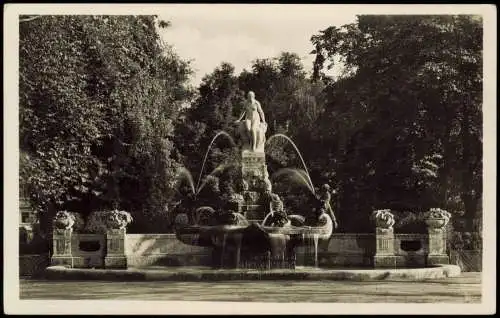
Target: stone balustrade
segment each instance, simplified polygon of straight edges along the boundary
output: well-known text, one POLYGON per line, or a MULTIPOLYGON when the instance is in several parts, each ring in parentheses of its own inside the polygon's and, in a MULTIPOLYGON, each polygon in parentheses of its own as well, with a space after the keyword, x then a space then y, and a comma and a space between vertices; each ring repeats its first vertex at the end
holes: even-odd
POLYGON ((375 252, 373 256, 373 266, 377 268, 401 266, 400 264, 410 264, 430 266, 440 264, 449 264, 449 259, 446 249, 446 228, 451 216, 447 211, 441 209, 433 208, 424 214, 424 219, 428 229, 427 238, 427 242, 420 242, 414 239, 413 241, 418 242, 421 247, 414 251, 409 251, 402 255, 401 246, 401 237, 396 240, 393 227, 395 222, 394 217, 390 210, 378 210, 373 212, 372 217, 376 227, 375 232, 375 239, 376 243, 375 252), (424 264, 419 260, 423 252, 426 255, 424 264), (416 260, 407 260, 413 256, 416 260))
MULTIPOLYGON (((149 263, 160 264, 207 265, 211 248, 189 246, 179 241, 174 234, 126 234, 126 227, 130 219, 125 215, 115 213, 111 215, 102 234, 83 234, 74 228, 74 223, 70 212, 59 213, 54 220, 53 239, 53 253, 50 261, 52 265, 63 265, 71 267, 86 267, 127 268, 127 266, 142 266, 149 263), (78 251, 82 241, 98 241, 101 246, 95 253, 78 251)), ((428 234, 395 234, 394 229, 394 215, 388 210, 377 210, 371 215, 376 227, 374 234, 334 234, 327 244, 320 245, 318 248, 319 266, 364 266, 369 264, 377 268, 385 268, 406 267, 412 264, 416 266, 430 266, 438 264, 450 264, 446 249, 446 226, 450 219, 449 212, 437 209, 432 209, 423 215, 428 228, 428 234)), ((298 247, 297 252, 297 264, 302 266, 308 253, 307 247, 298 247)))
POLYGON ((99 258, 105 255, 104 260, 104 268, 127 268, 127 258, 125 253, 126 239, 126 227, 132 220, 130 213, 123 211, 114 210, 105 213, 106 217, 105 221, 106 229, 105 237, 106 247, 105 253, 101 245, 105 242, 97 233, 95 238, 85 234, 75 233, 74 225, 77 218, 75 214, 65 211, 58 212, 53 220, 53 251, 51 259, 51 265, 62 265, 72 267, 80 267, 85 266, 86 262, 83 258, 90 259, 89 266, 98 266, 102 263, 92 259, 92 252, 81 252, 79 244, 83 241, 94 241, 97 245, 95 253, 99 258), (87 257, 80 255, 85 253, 87 257))

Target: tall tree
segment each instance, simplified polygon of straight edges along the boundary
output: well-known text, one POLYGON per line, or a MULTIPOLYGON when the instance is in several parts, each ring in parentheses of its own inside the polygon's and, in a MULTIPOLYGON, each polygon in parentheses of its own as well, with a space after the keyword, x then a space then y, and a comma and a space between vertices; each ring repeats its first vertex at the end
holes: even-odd
MULTIPOLYGON (((323 84, 314 82, 308 77, 301 60, 297 54, 284 52, 276 57, 267 59, 256 59, 250 71, 244 71, 239 75, 240 87, 245 91, 256 91, 257 99, 261 102, 269 126, 267 135, 269 142, 266 146, 266 152, 268 159, 268 167, 271 174, 284 167, 304 169, 299 155, 291 144, 283 138, 274 138, 270 140, 271 136, 277 133, 282 133, 289 137, 297 147, 308 167, 312 178, 322 183, 323 170, 316 169, 318 161, 316 155, 322 155, 317 143, 317 137, 315 123, 323 111, 324 103, 323 84)), ((304 188, 292 185, 285 179, 285 184, 277 185, 277 191, 284 196, 289 208, 296 212, 301 212, 299 206, 304 205, 308 192, 304 192, 304 188)))
POLYGON ((163 205, 169 184, 175 163, 171 158, 173 125, 182 104, 189 99, 191 93, 186 84, 190 74, 189 65, 174 54, 170 48, 161 43, 157 30, 159 22, 155 16, 41 16, 36 19, 20 20, 20 112, 21 184, 43 216, 49 220, 55 209, 69 208, 86 214, 92 210, 117 207, 130 210, 138 223, 163 205))
POLYGON ((229 166, 237 161, 234 145, 230 141, 236 142, 236 127, 234 123, 242 109, 244 94, 239 88, 237 78, 234 73, 234 67, 228 63, 223 63, 210 74, 204 77, 200 85, 198 96, 189 109, 186 109, 184 121, 180 122, 176 129, 176 143, 181 159, 192 174, 197 186, 200 175, 204 178, 212 171, 224 164, 228 169, 237 170, 229 166), (212 139, 220 132, 226 132, 219 139, 212 139), (205 155, 208 155, 204 166, 205 155), (212 148, 208 149, 213 140, 212 148))
POLYGON ((350 206, 362 211, 382 205, 387 206, 403 200, 398 209, 424 209, 434 204, 456 209, 450 201, 459 190, 465 212, 471 222, 476 212, 481 193, 481 139, 482 43, 482 21, 475 16, 359 16, 357 22, 340 28, 330 27, 311 38, 316 50, 316 77, 320 76, 320 63, 328 61, 330 66, 339 56, 346 67, 346 75, 331 85, 328 115, 323 117, 323 132, 335 127, 330 137, 333 152, 341 158, 337 170, 343 174, 340 181, 344 184, 341 195, 344 207, 350 206), (438 169, 436 175, 421 165, 425 162, 438 169), (355 204, 361 199, 364 207, 355 204), (458 190, 453 184, 461 185, 458 190), (428 193, 422 197, 423 191, 428 193))

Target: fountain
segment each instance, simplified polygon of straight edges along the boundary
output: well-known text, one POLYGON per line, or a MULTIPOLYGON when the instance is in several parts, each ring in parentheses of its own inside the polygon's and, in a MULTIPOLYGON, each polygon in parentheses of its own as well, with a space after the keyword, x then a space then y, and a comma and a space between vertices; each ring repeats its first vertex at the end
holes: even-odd
POLYGON ((394 232, 395 217, 389 209, 374 210, 372 216, 375 229, 374 233, 353 233, 333 234, 338 224, 330 206, 331 190, 327 184, 316 191, 302 156, 293 141, 285 135, 277 134, 266 140, 267 125, 260 105, 250 93, 248 103, 240 119, 238 145, 226 131, 218 132, 210 142, 201 167, 201 171, 196 184, 190 172, 184 168, 179 169, 177 179, 184 187, 184 192, 174 224, 175 234, 126 234, 126 225, 133 220, 123 211, 97 212, 96 217, 104 225, 100 234, 84 234, 73 231, 74 215, 62 211, 55 216, 53 238, 54 252, 51 258, 51 265, 44 273, 48 279, 84 279, 177 280, 226 280, 257 279, 372 280, 403 279, 412 281, 460 275, 460 266, 450 265, 446 250, 446 226, 451 217, 447 211, 435 208, 422 215, 428 228, 428 234, 403 234, 394 232), (272 139, 282 139, 291 144, 301 161, 303 169, 283 168, 270 176, 267 169, 265 147, 272 139), (304 205, 303 214, 288 214, 281 197, 273 191, 272 181, 285 176, 305 188, 314 201, 304 205), (239 161, 220 164, 207 175, 202 176, 212 144, 220 137, 226 137, 239 151, 239 161), (230 167, 238 167, 238 177, 220 192, 215 175, 230 167), (88 241, 96 243, 100 248, 92 252, 80 250, 79 245, 88 241), (318 252, 323 242, 329 247, 318 252), (160 265, 161 269, 148 267, 152 264, 160 265), (186 244, 191 246, 194 251, 186 251, 186 244), (100 268, 91 268, 92 264, 98 264, 100 268), (417 247, 408 249, 409 244, 417 247), (302 259, 305 253, 309 259, 302 259), (199 266, 212 265, 205 268, 199 266))
MULTIPOLYGON (((249 92, 248 106, 238 122, 241 142, 240 149, 241 191, 231 194, 230 204, 217 212, 213 207, 198 207, 192 212, 197 216, 178 215, 177 219, 196 220, 192 223, 180 222, 176 224, 176 237, 185 244, 213 247, 212 264, 214 268, 251 268, 260 269, 283 268, 295 268, 296 247, 314 242, 314 264, 318 265, 318 244, 320 240, 329 240, 336 224, 333 214, 329 213, 329 194, 316 199, 317 204, 311 207, 311 213, 307 217, 299 215, 287 215, 282 200, 278 194, 272 192, 272 186, 266 164, 265 150, 267 125, 260 104, 253 98, 253 94, 249 92), (205 218, 200 218, 200 213, 204 213, 205 218)), ((315 195, 315 190, 301 154, 291 139, 284 134, 277 134, 268 139, 283 138, 293 145, 300 158, 305 171, 304 175, 296 169, 285 168, 276 175, 293 174, 315 195)), ((205 165, 206 159, 213 143, 220 135, 229 138, 233 145, 235 144, 231 136, 222 130, 213 138, 204 157, 202 170, 205 165)), ((200 174, 196 190, 192 189, 195 194, 199 192, 202 175, 200 174)), ((181 170, 184 176, 186 170, 181 170)))

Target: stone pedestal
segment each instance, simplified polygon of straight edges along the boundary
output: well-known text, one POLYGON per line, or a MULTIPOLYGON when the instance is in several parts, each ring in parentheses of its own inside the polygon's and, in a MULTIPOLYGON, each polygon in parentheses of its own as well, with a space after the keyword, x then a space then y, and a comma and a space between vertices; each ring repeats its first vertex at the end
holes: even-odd
POLYGON ((116 268, 127 269, 127 259, 125 253, 125 249, 126 229, 108 229, 106 233, 107 247, 107 251, 105 259, 105 268, 116 268))
POLYGON ((266 209, 261 207, 259 204, 261 196, 264 191, 266 186, 266 181, 270 184, 268 177, 267 167, 265 161, 265 152, 255 152, 244 150, 242 153, 242 169, 242 176, 245 187, 243 192, 244 202, 242 207, 242 211, 247 219, 252 220, 263 220, 267 213, 266 209))
POLYGON ((444 228, 434 228, 428 227, 428 244, 429 252, 427 256, 427 265, 449 264, 449 258, 446 252, 446 233, 444 228))
POLYGON ((248 190, 251 191, 259 190, 260 182, 264 181, 267 176, 267 169, 265 161, 265 152, 255 152, 244 150, 242 153, 242 176, 244 181, 248 186, 248 190))
POLYGON ((53 230, 53 253, 51 259, 51 265, 63 265, 73 267, 72 249, 71 243, 73 228, 65 229, 57 229, 57 228, 53 230))
POLYGON ((446 253, 446 227, 451 217, 451 213, 439 208, 432 208, 427 212, 425 214, 425 222, 428 227, 428 246, 427 265, 445 264, 449 264, 449 259, 446 253))
POLYGON ((376 228, 376 252, 374 256, 373 262, 374 268, 396 268, 396 259, 394 247, 394 232, 393 228, 376 228))

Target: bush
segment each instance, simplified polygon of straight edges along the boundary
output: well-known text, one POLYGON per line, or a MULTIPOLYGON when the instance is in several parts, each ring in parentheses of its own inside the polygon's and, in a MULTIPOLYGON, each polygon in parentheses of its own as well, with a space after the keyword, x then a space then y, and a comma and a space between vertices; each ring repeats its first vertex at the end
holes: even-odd
POLYGON ((450 249, 458 251, 465 250, 482 250, 482 237, 481 233, 477 232, 452 232, 451 238, 449 238, 449 245, 450 249))
POLYGON ((422 213, 406 211, 391 211, 394 215, 395 219, 395 223, 394 228, 397 233, 409 233, 407 234, 416 233, 423 233, 421 234, 427 233, 427 227, 425 223, 424 218, 422 213))
POLYGON ((97 212, 92 212, 89 216, 86 224, 84 230, 87 233, 102 234, 106 233, 107 228, 106 223, 107 215, 107 211, 95 211, 97 212))
POLYGON ((19 62, 20 185, 39 214, 42 225, 50 232, 53 213, 59 210, 79 211, 86 217, 90 211, 109 209, 119 206, 130 211, 157 210, 170 199, 174 167, 177 163, 174 158, 173 129, 181 108, 191 97, 191 89, 188 85, 190 70, 189 62, 183 60, 174 53, 171 47, 159 41, 158 20, 156 16, 83 16, 46 15, 19 24, 19 62))
POLYGON ((19 240, 19 255, 36 254, 41 254, 48 253, 50 249, 50 240, 43 236, 37 230, 35 226, 30 236, 24 228, 20 228, 20 236, 26 236, 27 240, 19 240))

